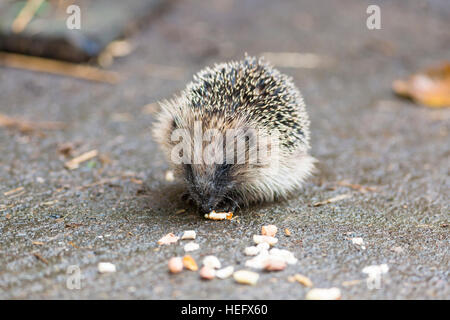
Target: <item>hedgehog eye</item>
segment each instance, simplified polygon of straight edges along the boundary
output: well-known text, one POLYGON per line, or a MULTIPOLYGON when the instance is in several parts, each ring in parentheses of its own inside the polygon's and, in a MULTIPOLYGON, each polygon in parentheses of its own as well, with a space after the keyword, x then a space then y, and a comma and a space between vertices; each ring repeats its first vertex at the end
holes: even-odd
POLYGON ((173 119, 171 125, 171 129, 172 131, 178 128, 177 127, 176 119, 173 119))

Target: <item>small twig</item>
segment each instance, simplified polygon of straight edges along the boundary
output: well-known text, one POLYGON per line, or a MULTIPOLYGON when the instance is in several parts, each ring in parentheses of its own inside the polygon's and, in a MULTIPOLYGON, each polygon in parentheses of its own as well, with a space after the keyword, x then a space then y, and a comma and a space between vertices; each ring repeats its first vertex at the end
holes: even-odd
POLYGON ((6 192, 4 192, 4 196, 9 196, 15 194, 24 190, 24 187, 19 187, 14 189, 13 189, 6 192))
POLYGON ((91 150, 91 151, 84 153, 81 155, 72 159, 73 160, 68 161, 65 163, 65 167, 70 170, 73 170, 78 168, 81 163, 91 159, 97 156, 98 155, 98 151, 96 150, 91 150))
POLYGON ((40 206, 49 206, 59 202, 58 200, 52 200, 50 201, 45 202, 41 203, 40 202, 40 206))
POLYGON ((65 123, 59 122, 34 122, 26 120, 15 118, 10 117, 2 114, 0 114, 0 127, 4 127, 8 128, 17 129, 22 133, 26 133, 39 130, 60 130, 66 127, 65 123))
POLYGON ((102 70, 91 66, 77 64, 43 58, 10 53, 0 52, 0 65, 8 67, 23 69, 28 70, 72 77, 93 81, 115 84, 119 82, 119 75, 115 72, 102 70))
POLYGON ((11 30, 15 33, 19 33, 22 32, 33 18, 40 7, 44 1, 45 0, 28 0, 27 2, 16 17, 13 22, 11 26, 11 30))
POLYGON ((376 191, 376 187, 368 186, 364 186, 357 184, 353 184, 346 181, 341 181, 336 183, 340 186, 348 187, 354 190, 356 190, 362 193, 376 191))
POLYGON ((335 202, 349 198, 353 195, 351 194, 343 194, 332 198, 322 201, 314 203, 313 206, 315 207, 335 202))
POLYGON ((96 186, 114 182, 116 180, 120 179, 124 179, 129 178, 132 183, 141 184, 143 184, 143 181, 139 180, 134 178, 134 175, 124 174, 120 176, 116 176, 109 178, 102 179, 98 181, 88 184, 77 187, 77 189, 81 190, 84 189, 96 186))
POLYGON ((36 252, 32 254, 39 260, 44 263, 48 265, 49 264, 48 260, 41 256, 39 253, 36 252))

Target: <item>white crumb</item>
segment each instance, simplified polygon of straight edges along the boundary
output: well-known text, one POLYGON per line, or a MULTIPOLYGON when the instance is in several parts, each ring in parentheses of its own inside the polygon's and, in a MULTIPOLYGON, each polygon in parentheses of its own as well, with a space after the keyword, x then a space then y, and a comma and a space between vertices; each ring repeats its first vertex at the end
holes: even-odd
POLYGON ((194 240, 196 237, 196 232, 193 230, 185 230, 181 238, 183 240, 194 240))
POLYGON ((99 263, 98 264, 98 272, 103 273, 112 273, 116 272, 116 267, 114 264, 107 262, 101 262, 99 263))
POLYGON ((184 250, 185 252, 189 252, 194 251, 199 249, 199 244, 198 244, 194 242, 190 242, 188 243, 184 246, 184 250))

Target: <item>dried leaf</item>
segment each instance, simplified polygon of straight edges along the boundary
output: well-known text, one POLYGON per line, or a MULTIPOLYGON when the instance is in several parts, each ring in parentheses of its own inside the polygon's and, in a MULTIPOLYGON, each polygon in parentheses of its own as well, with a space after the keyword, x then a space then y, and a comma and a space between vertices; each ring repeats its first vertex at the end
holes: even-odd
POLYGON ((187 255, 182 258, 183 263, 184 267, 189 270, 193 271, 197 271, 198 270, 198 266, 195 261, 190 255, 187 255))
POLYGON ((395 93, 401 96, 413 99, 415 101, 426 106, 435 108, 446 107, 450 107, 450 62, 444 62, 439 66, 427 69, 411 76, 405 80, 398 80, 394 81, 392 86, 395 93))

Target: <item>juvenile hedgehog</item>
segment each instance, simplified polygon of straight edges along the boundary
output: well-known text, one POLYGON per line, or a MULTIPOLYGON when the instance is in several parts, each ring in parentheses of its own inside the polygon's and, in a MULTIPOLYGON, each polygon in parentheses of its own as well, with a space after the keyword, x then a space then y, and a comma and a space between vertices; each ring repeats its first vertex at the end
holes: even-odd
POLYGON ((246 56, 243 61, 217 64, 213 67, 201 70, 180 94, 169 101, 163 101, 153 131, 154 138, 161 145, 173 167, 175 174, 186 182, 187 192, 182 196, 186 200, 193 201, 202 212, 221 211, 230 211, 255 203, 287 198, 300 188, 304 180, 313 171, 315 159, 308 155, 309 143, 309 122, 302 96, 289 77, 282 74, 262 59, 246 56))

